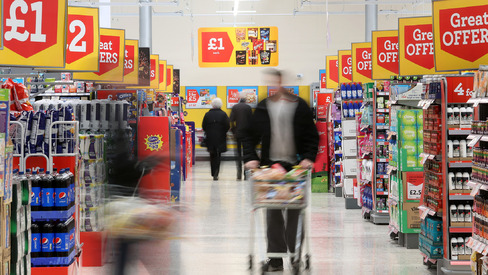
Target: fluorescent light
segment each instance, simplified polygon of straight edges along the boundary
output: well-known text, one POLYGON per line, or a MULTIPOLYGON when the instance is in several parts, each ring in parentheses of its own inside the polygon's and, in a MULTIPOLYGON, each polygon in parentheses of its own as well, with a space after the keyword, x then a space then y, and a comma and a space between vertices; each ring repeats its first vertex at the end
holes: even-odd
POLYGON ((234 3, 234 8, 233 12, 234 16, 237 16, 238 12, 239 2, 239 0, 235 0, 234 3))
MULTIPOLYGON (((228 14, 236 13, 235 11, 216 11, 216 13, 225 14, 230 13, 228 14)), ((254 10, 250 10, 248 11, 237 11, 238 14, 247 13, 256 13, 256 11, 254 10)))
POLYGON ((254 25, 257 23, 253 22, 234 22, 236 23, 232 22, 220 22, 220 25, 230 25, 234 26, 238 25, 242 25, 246 26, 250 25, 254 25))

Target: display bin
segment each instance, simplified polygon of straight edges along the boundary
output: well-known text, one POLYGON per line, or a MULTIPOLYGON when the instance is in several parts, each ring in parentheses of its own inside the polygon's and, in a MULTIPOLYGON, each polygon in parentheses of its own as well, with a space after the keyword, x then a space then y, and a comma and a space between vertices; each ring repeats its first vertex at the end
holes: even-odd
POLYGON ((421 221, 418 207, 420 202, 416 202, 405 202, 400 205, 399 209, 400 231, 405 234, 410 233, 420 233, 421 231, 420 227, 421 221))
POLYGON ((82 266, 87 267, 94 267, 103 266, 105 260, 106 236, 106 232, 80 232, 80 243, 83 244, 83 250, 84 256, 82 266))
POLYGON ((312 178, 312 193, 327 193, 329 190, 329 181, 328 172, 320 172, 316 173, 313 173, 312 178))
POLYGON ((80 262, 82 262, 82 256, 78 257, 80 258, 75 258, 75 259, 69 266, 51 267, 32 267, 31 270, 31 275, 47 275, 45 274, 54 275, 76 275, 80 274, 80 262))

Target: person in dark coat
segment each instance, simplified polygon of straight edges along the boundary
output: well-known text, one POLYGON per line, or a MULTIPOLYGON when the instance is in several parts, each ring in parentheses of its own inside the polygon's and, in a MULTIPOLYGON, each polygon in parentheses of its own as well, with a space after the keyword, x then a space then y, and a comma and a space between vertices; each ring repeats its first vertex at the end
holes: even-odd
POLYGON ((246 102, 246 93, 241 93, 240 96, 241 97, 240 102, 232 107, 230 118, 231 126, 231 130, 236 140, 236 154, 237 176, 237 180, 241 180, 243 171, 242 166, 242 142, 245 135, 246 128, 247 128, 252 116, 252 110, 250 106, 246 102))
MULTIPOLYGON (((312 168, 318 151, 319 135, 313 119, 313 114, 307 103, 302 99, 286 91, 281 85, 281 71, 274 70, 268 72, 269 81, 278 89, 276 94, 261 101, 254 112, 251 122, 244 139, 244 160, 246 169, 254 169, 262 165, 270 165, 278 163, 287 170, 291 170, 293 166, 298 164, 304 168, 312 168), (256 148, 257 144, 261 144, 261 156, 257 155, 256 148)), ((295 253, 295 246, 298 226, 299 210, 288 210, 283 212, 279 210, 267 210, 267 227, 268 253, 295 253), (283 214, 287 215, 286 220, 283 214)), ((270 258, 263 267, 263 272, 283 270, 283 258, 270 258)))
POLYGON ((221 110, 222 102, 220 98, 215 98, 211 103, 212 109, 208 111, 205 115, 202 123, 202 127, 205 133, 207 149, 210 154, 211 170, 211 174, 214 180, 218 180, 220 166, 221 154, 222 153, 227 151, 227 133, 230 128, 230 124, 228 115, 223 111, 221 110))

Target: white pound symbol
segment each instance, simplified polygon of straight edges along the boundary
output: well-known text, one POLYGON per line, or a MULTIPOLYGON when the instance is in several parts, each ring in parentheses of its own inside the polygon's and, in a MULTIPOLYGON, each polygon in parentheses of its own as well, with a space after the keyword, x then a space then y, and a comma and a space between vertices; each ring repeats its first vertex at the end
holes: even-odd
MULTIPOLYGON (((29 32, 26 30, 22 33, 18 33, 18 28, 25 28, 25 21, 17 19, 16 14, 17 10, 19 7, 22 14, 26 14, 28 11, 28 6, 25 1, 21 0, 14 0, 9 9, 10 14, 10 18, 6 19, 6 26, 11 28, 11 30, 5 33, 5 40, 9 41, 13 39, 23 42, 27 40, 29 36, 29 32)), ((46 42, 46 35, 42 33, 42 13, 43 7, 41 1, 31 4, 31 9, 36 13, 35 18, 35 32, 31 34, 30 40, 33 42, 46 42)))

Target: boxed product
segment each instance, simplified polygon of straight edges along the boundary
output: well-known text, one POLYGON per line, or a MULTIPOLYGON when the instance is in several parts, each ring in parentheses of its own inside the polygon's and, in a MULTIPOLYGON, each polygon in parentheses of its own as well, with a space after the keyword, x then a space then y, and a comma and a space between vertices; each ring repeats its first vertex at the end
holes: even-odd
POLYGON ((343 159, 344 175, 348 176, 352 176, 356 175, 357 171, 357 160, 355 159, 345 159, 344 161, 343 159))
POLYGON ((418 139, 417 134, 417 128, 415 125, 411 126, 403 126, 403 123, 400 127, 399 125, 399 134, 402 141, 413 141, 418 139))
POLYGON ((402 154, 406 154, 410 156, 415 155, 419 154, 418 153, 417 148, 418 150, 418 143, 415 141, 405 141, 400 145, 401 151, 402 149, 402 154))
POLYGON ((417 110, 401 110, 398 114, 399 125, 400 124, 404 126, 415 126, 417 123, 417 110))
POLYGON ((343 137, 354 137, 357 135, 356 130, 356 121, 352 120, 344 120, 343 122, 342 120, 343 137))
POLYGON ((401 232, 404 233, 420 233, 420 226, 421 222, 420 215, 418 207, 419 206, 419 202, 403 202, 402 205, 400 214, 401 220, 401 232))
POLYGON ((352 140, 343 140, 343 152, 344 156, 348 157, 349 156, 357 156, 357 143, 355 139, 350 139, 352 140))

